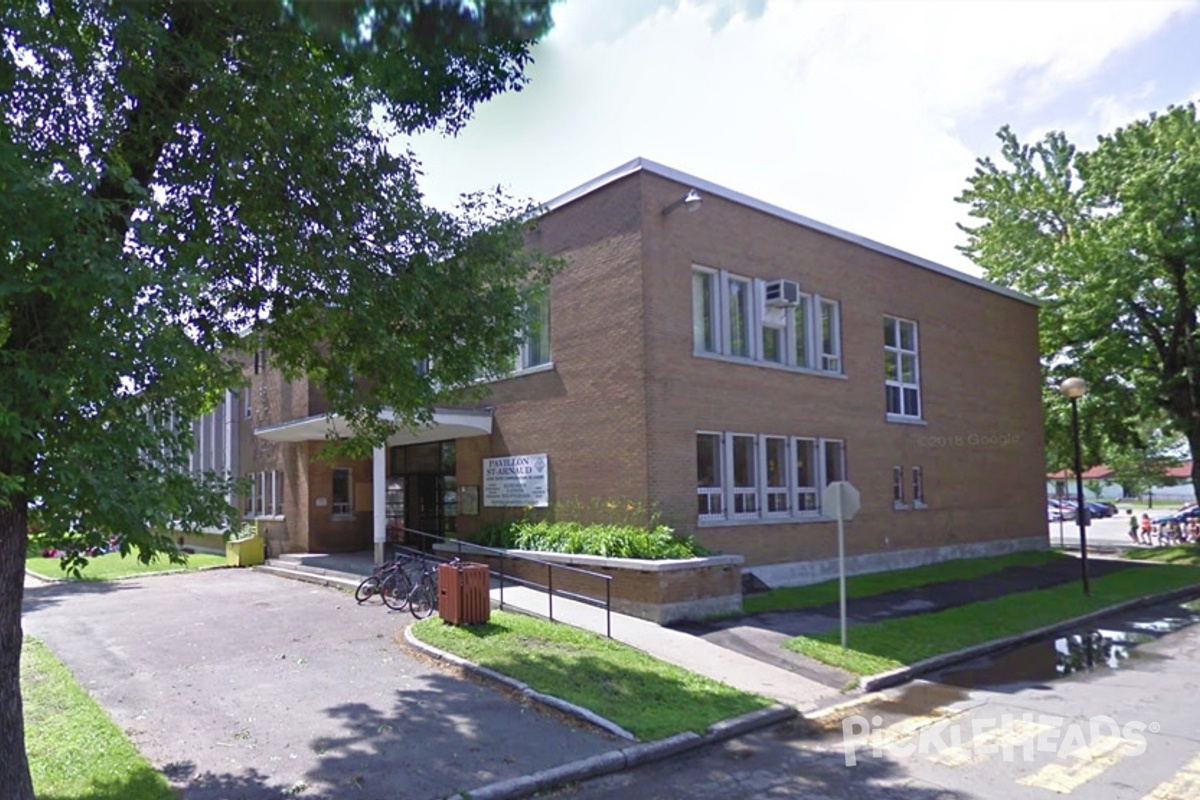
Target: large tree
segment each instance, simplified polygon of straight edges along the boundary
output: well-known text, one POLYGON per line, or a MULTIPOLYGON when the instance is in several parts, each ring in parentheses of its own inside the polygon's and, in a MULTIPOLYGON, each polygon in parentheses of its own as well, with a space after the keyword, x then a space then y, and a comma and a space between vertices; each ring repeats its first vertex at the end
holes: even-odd
POLYGON ((537 0, 218 0, 167 2, 10 0, 0 5, 0 798, 33 799, 24 748, 19 679, 23 569, 31 523, 48 537, 80 543, 114 534, 142 558, 174 550, 168 531, 221 523, 228 515, 223 477, 187 473, 191 422, 242 381, 233 353, 262 347, 286 374, 315 376, 337 411, 355 422, 353 449, 379 442, 389 429, 377 412, 391 407, 400 426, 420 423, 435 402, 507 362, 521 333, 522 306, 542 264, 522 251, 521 208, 496 194, 469 196, 455 214, 427 209, 418 190, 419 164, 394 142, 420 130, 458 131, 479 102, 522 85, 532 43, 550 27, 548 3, 537 0))
MULTIPOLYGON (((1069 374, 1087 379, 1090 391, 1080 403, 1092 463, 1115 451, 1145 451, 1147 423, 1165 420, 1169 440, 1172 431, 1186 440, 1194 463, 1200 461, 1200 347, 1197 312, 1200 301, 1200 126, 1194 105, 1172 107, 1099 138, 1093 150, 1078 150, 1061 132, 1050 133, 1035 144, 1022 144, 1007 127, 1000 130, 1001 164, 983 157, 960 199, 980 223, 963 227, 969 243, 961 249, 995 281, 1033 295, 1043 302, 1040 318, 1042 356, 1047 380, 1046 397, 1048 451, 1068 451, 1067 402, 1054 389, 1069 374)), ((1192 483, 1200 490, 1200 471, 1193 469, 1192 483)))

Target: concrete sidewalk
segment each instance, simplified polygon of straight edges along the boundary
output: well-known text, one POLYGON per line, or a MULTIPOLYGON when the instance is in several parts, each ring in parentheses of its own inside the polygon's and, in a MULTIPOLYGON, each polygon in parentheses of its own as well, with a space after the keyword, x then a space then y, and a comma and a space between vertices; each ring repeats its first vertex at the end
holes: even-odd
MULTIPOLYGON (((761 695, 794 708, 803 713, 824 707, 840 696, 837 689, 710 642, 702 638, 637 618, 613 612, 611 616, 611 637, 662 660, 744 691, 761 695)), ((606 631, 605 609, 556 596, 553 600, 553 618, 557 621, 604 635, 606 631)), ((503 590, 503 606, 545 617, 551 617, 550 596, 532 589, 509 586, 503 590)), ((500 589, 492 589, 492 599, 498 605, 500 601, 500 589)))
MULTIPOLYGON (((838 698, 840 686, 811 679, 796 672, 735 651, 695 635, 613 611, 611 615, 611 637, 667 662, 741 690, 761 695, 794 708, 802 713, 823 707, 838 698)), ((533 614, 604 635, 607 625, 603 608, 515 585, 506 585, 501 592, 493 580, 492 598, 493 605, 533 614)), ((373 569, 369 554, 347 554, 325 555, 312 554, 288 557, 282 561, 303 569, 310 579, 345 587, 354 584, 373 569)), ((302 577, 298 573, 287 577, 302 577)))

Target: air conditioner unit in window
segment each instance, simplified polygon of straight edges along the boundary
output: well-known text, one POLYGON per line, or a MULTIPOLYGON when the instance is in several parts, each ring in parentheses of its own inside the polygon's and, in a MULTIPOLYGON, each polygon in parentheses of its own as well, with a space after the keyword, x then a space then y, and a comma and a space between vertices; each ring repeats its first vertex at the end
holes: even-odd
POLYGON ((767 282, 765 286, 765 305, 772 307, 793 307, 799 304, 800 294, 798 283, 794 281, 781 279, 767 282))

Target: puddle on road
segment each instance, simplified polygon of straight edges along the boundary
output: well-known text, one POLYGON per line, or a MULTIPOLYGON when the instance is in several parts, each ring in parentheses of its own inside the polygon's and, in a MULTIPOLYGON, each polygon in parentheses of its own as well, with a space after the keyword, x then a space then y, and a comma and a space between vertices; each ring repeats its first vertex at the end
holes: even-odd
POLYGON ((1040 640, 997 655, 976 660, 931 676, 931 680, 963 688, 985 688, 1015 683, 1032 682, 1040 683, 1101 670, 1120 669, 1132 657, 1152 657, 1150 653, 1136 651, 1137 646, 1200 621, 1200 600, 1185 604, 1158 606, 1129 613, 1109 620, 1113 627, 1088 629, 1053 638, 1040 640))

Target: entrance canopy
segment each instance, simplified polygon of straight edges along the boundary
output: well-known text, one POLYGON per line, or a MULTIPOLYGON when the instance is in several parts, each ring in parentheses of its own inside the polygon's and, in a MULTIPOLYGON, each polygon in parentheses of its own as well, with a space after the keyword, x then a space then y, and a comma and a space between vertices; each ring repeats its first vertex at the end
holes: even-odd
MULTIPOLYGON (((402 429, 393 434, 387 441, 388 446, 414 444, 486 435, 492 432, 492 409, 456 409, 436 408, 431 423, 412 431, 402 429)), ((267 441, 286 442, 324 441, 331 438, 344 438, 350 435, 349 424, 339 416, 335 414, 313 416, 255 429, 255 435, 267 441)), ((389 409, 380 416, 388 421, 395 418, 389 409)))

